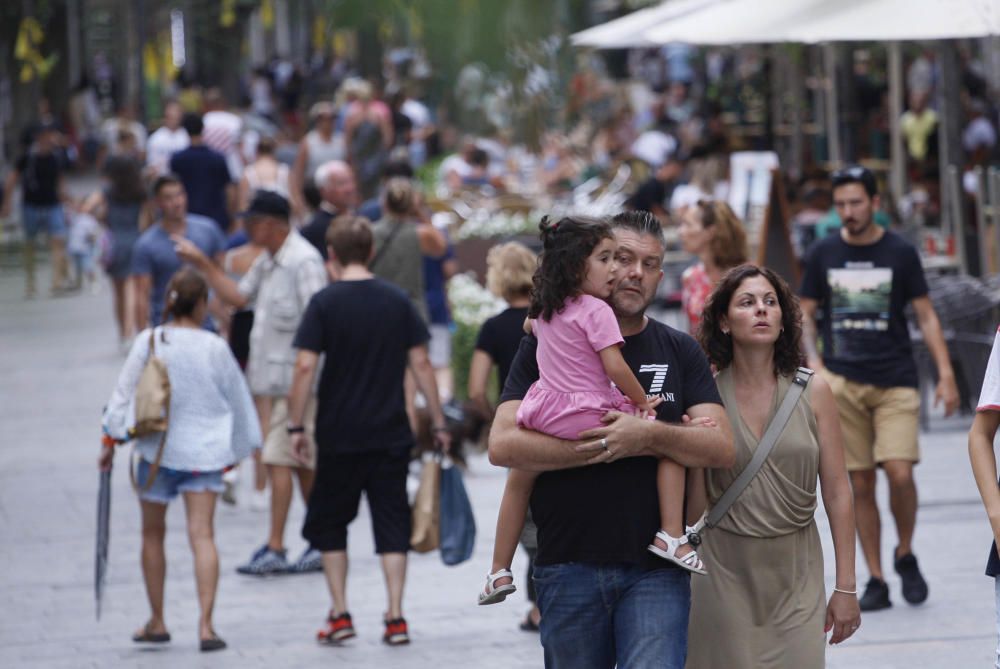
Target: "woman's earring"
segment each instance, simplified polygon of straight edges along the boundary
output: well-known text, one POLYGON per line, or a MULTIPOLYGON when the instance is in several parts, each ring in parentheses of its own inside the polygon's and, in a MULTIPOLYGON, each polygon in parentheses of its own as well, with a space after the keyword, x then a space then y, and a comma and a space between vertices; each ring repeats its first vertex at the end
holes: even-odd
POLYGON ((724 329, 723 328, 722 332, 725 336, 729 336, 730 332, 728 330, 724 329))

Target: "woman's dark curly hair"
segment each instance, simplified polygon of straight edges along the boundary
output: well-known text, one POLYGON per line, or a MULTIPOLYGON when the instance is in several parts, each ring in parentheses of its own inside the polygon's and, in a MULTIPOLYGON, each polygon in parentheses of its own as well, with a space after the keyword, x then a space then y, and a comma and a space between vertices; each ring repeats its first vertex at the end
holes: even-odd
POLYGON ((698 338, 711 363, 720 371, 733 363, 733 345, 731 336, 722 332, 721 324, 728 311, 732 298, 745 280, 761 275, 772 285, 782 312, 782 331, 774 345, 774 363, 776 375, 791 376, 802 363, 801 343, 802 329, 802 315, 798 299, 783 279, 770 269, 750 264, 745 264, 734 268, 725 274, 709 298, 704 308, 698 338))
POLYGON ((531 302, 528 313, 529 318, 541 318, 547 321, 556 313, 560 312, 568 298, 579 295, 587 270, 587 259, 602 239, 613 239, 612 229, 606 220, 576 216, 563 218, 555 222, 544 216, 539 225, 543 247, 538 267, 533 276, 532 283, 531 302))

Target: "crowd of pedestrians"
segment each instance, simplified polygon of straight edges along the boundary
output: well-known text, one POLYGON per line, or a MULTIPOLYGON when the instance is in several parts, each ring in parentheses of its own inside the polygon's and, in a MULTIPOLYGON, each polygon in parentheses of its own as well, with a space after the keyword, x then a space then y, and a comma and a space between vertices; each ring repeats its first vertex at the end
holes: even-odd
MULTIPOLYGON (((445 285, 458 269, 449 234, 434 224, 425 196, 532 191, 563 197, 593 169, 630 161, 647 174, 619 214, 597 219, 572 216, 542 220, 541 257, 518 242, 495 245, 486 259, 486 284, 508 307, 481 325, 470 362, 467 409, 491 421, 489 460, 510 470, 498 520, 495 551, 478 604, 500 603, 522 584, 509 569, 518 542, 530 555, 524 587, 532 604, 520 628, 539 632, 547 666, 823 667, 825 641, 841 643, 860 629, 861 615, 893 605, 881 555, 881 520, 875 494, 878 469, 885 472, 897 538, 892 563, 904 601, 920 605, 930 593, 913 551, 918 502, 913 468, 919 463, 917 370, 905 311, 909 306, 938 373, 935 397, 948 416, 957 408, 958 392, 942 328, 934 311, 917 249, 879 219, 881 204, 875 175, 856 165, 824 177, 800 252, 804 278, 793 288, 768 268, 751 265, 745 226, 725 201, 725 131, 710 119, 694 130, 695 109, 678 86, 640 115, 615 114, 586 145, 556 132, 546 137, 539 156, 528 155, 500 131, 464 138, 437 169, 437 193, 425 193, 413 172, 442 138, 422 103, 405 94, 384 99, 365 81, 350 79, 335 102, 317 102, 303 136, 256 134, 216 91, 207 91, 198 110, 168 100, 160 127, 150 133, 125 110, 103 126, 102 186, 78 203, 67 198, 59 128, 41 123, 5 185, 4 216, 21 186, 28 296, 35 296, 35 238, 44 232, 50 243, 53 294, 72 291, 100 260, 113 285, 113 312, 126 361, 104 416, 104 431, 115 440, 128 441, 133 399, 148 359, 161 359, 172 383, 167 437, 138 439, 143 572, 151 614, 133 638, 139 644, 171 641, 163 612, 165 507, 183 494, 200 606, 199 645, 204 652, 226 648, 211 619, 219 567, 212 530, 216 499, 239 503, 236 482, 253 464, 252 506, 269 510, 266 538, 236 570, 249 577, 323 571, 331 600, 316 639, 337 644, 356 635, 347 596, 347 530, 365 493, 387 589, 383 641, 394 646, 410 642, 403 596, 411 531, 406 481, 422 405, 437 450, 452 445, 443 402, 452 396, 450 317, 445 285), (679 279, 687 333, 647 317, 663 277, 667 225, 694 261, 679 279), (286 550, 289 510, 297 488, 306 506, 304 554, 290 560, 286 550), (830 522, 835 586, 827 593, 817 523, 818 483, 830 522), (855 574, 854 535, 860 543, 869 581, 859 590, 855 574)), ((991 520, 1000 506, 991 447, 997 427, 997 360, 991 361, 969 445, 977 480, 991 520)), ((929 122, 915 101, 911 151, 923 151, 918 131, 929 122)), ((995 546, 988 573, 1000 573, 995 546)))

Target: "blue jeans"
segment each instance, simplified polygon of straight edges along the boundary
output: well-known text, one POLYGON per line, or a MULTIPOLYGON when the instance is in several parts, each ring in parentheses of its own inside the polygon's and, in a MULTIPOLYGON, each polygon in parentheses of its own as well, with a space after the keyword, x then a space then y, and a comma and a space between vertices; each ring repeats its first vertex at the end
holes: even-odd
MULTIPOLYGON (((149 490, 140 490, 139 496, 144 501, 166 505, 180 493, 189 492, 209 492, 220 493, 224 491, 224 484, 222 478, 222 470, 216 470, 203 472, 176 470, 161 466, 149 490)), ((144 459, 140 459, 136 479, 140 489, 145 486, 150 473, 151 467, 150 463, 144 459)))
POLYGON ((690 574, 680 569, 663 569, 648 571, 632 565, 603 565, 575 563, 534 567, 534 581, 541 613, 541 639, 547 669, 631 669, 653 667, 668 669, 683 669, 686 660, 688 622, 690 607, 690 574))

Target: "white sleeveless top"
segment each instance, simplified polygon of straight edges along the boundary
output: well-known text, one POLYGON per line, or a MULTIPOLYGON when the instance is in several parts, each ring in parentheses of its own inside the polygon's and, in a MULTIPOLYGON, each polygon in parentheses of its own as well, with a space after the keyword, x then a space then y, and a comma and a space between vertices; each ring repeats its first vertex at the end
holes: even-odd
POLYGON ((277 173, 275 178, 269 182, 264 181, 259 175, 255 164, 248 165, 244 171, 251 193, 261 190, 268 190, 276 192, 287 198, 289 197, 289 167, 283 163, 279 163, 277 169, 277 173))

